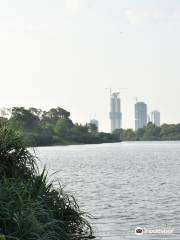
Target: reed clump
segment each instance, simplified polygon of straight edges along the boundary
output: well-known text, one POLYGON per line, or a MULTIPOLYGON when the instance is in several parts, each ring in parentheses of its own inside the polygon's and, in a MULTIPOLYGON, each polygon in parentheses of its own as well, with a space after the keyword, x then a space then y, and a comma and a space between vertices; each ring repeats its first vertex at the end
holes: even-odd
POLYGON ((0 129, 0 239, 7 240, 81 240, 94 238, 92 229, 86 218, 87 216, 80 209, 74 198, 66 194, 60 186, 55 188, 52 182, 49 182, 45 168, 40 174, 36 162, 37 161, 36 157, 29 152, 26 147, 21 136, 16 132, 10 129, 5 126, 1 126, 0 129))

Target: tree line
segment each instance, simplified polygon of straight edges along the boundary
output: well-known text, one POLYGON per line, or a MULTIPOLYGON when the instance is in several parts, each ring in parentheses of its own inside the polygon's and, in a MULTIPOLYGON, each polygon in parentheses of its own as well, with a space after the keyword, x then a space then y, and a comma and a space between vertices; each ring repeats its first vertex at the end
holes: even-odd
POLYGON ((151 122, 149 122, 146 127, 139 129, 136 131, 135 131, 132 129, 118 129, 113 132, 114 135, 120 136, 120 140, 123 141, 167 141, 172 140, 177 141, 175 140, 180 140, 180 124, 164 124, 160 126, 162 127, 157 127, 156 125, 151 122))
POLYGON ((42 109, 38 109, 33 107, 27 109, 23 107, 14 107, 10 109, 1 109, 0 111, 1 115, 0 120, 1 124, 4 124, 11 128, 16 130, 22 134, 26 143, 30 146, 64 145, 71 144, 92 144, 114 142, 119 142, 119 136, 115 134, 111 134, 102 132, 98 132, 97 127, 92 124, 82 124, 74 123, 70 118, 70 114, 71 113, 60 107, 52 108, 47 111, 43 111, 42 109))

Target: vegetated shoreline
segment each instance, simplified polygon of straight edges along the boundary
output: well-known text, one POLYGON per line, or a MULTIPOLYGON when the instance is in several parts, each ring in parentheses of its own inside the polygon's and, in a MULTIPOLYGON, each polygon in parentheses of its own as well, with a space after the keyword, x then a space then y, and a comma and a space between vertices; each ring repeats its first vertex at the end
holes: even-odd
MULTIPOLYGON (((180 140, 127 140, 125 141, 112 142, 98 143, 89 143, 91 144, 86 143, 88 144, 84 143, 85 144, 81 143, 82 144, 78 143, 64 144, 45 145, 42 145, 34 146, 36 148, 43 147, 41 148, 46 147, 59 147, 74 146, 79 146, 94 145, 101 145, 110 144, 125 143, 129 143, 127 142, 132 143, 130 142, 134 143, 137 142, 135 143, 142 142, 146 143, 149 142, 180 142, 180 140)), ((33 146, 29 146, 31 148, 33 148, 33 146)))
POLYGON ((121 141, 179 141, 180 139, 180 123, 178 124, 163 124, 159 127, 154 124, 151 122, 150 122, 143 128, 141 128, 135 131, 132 129, 118 129, 113 132, 113 134, 118 135, 121 141))
MULTIPOLYGON (((79 146, 94 145, 98 145, 109 144, 113 144, 120 143, 123 141, 119 141, 115 142, 110 142, 94 143, 76 143, 58 144, 46 145, 42 145, 28 146, 29 147, 35 148, 39 147, 37 148, 42 147, 58 147, 73 146, 79 146)), ((128 142, 127 140, 126 142, 128 142)))
POLYGON ((82 240, 95 238, 91 226, 87 220, 88 215, 81 211, 74 197, 67 195, 59 184, 59 188, 55 188, 52 182, 49 182, 46 170, 40 172, 37 166, 36 156, 32 155, 27 149, 22 137, 19 133, 5 126, 0 126, 0 227, 0 238, 4 240, 9 240, 13 239, 34 240, 82 240))
POLYGON ((40 109, 32 108, 27 109, 23 107, 14 107, 9 110, 3 112, 5 112, 4 116, 0 117, 0 122, 19 132, 23 135, 27 145, 36 146, 58 145, 81 144, 95 144, 113 142, 119 142, 119 136, 111 133, 99 132, 97 126, 93 124, 89 123, 84 124, 74 123, 70 118, 70 112, 66 111, 66 110, 59 107, 44 111, 40 109))
POLYGON ((89 123, 83 124, 75 123, 71 120, 70 116, 70 112, 60 107, 52 108, 47 111, 31 107, 32 108, 27 109, 23 107, 15 107, 3 110, 4 115, 0 117, 0 122, 19 132, 23 135, 28 146, 52 146, 57 145, 61 146, 72 145, 93 144, 110 143, 125 141, 173 141, 180 140, 180 124, 163 124, 159 127, 149 122, 146 127, 139 129, 136 132, 132 129, 117 129, 110 133, 103 132, 99 132, 97 126, 93 124, 89 123))

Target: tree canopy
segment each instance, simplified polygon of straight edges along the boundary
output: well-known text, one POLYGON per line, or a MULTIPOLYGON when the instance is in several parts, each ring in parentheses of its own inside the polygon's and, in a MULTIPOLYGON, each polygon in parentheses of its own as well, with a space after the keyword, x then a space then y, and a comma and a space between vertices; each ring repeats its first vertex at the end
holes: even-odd
POLYGON ((118 134, 120 136, 120 140, 123 141, 151 141, 170 140, 180 140, 180 124, 164 124, 160 127, 158 127, 152 123, 148 123, 146 127, 138 129, 139 130, 135 131, 132 129, 122 129, 116 130, 112 133, 116 135, 118 134))
POLYGON ((28 145, 40 146, 41 145, 46 145, 80 144, 102 143, 107 142, 115 142, 120 140, 116 135, 110 134, 106 134, 98 133, 96 126, 92 124, 88 124, 82 125, 83 124, 74 123, 70 118, 70 114, 71 113, 60 107, 50 109, 46 111, 32 107, 28 109, 21 107, 14 107, 10 109, 3 109, 2 113, 7 113, 2 115, 0 119, 1 124, 6 124, 10 127, 20 132, 24 135, 24 138, 28 145), (9 115, 9 118, 5 117, 9 115))

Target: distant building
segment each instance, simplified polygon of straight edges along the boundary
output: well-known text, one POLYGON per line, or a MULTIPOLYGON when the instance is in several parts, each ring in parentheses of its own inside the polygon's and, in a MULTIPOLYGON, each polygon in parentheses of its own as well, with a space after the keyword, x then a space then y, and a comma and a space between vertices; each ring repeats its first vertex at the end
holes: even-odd
POLYGON ((158 111, 152 111, 150 115, 150 121, 157 126, 160 127, 160 112, 158 111))
POLYGON ((137 102, 135 105, 135 130, 137 130, 146 126, 147 126, 147 122, 148 118, 147 113, 147 105, 143 102, 137 102))
POLYGON ((120 129, 122 126, 122 119, 121 106, 121 102, 119 96, 120 93, 119 92, 115 92, 111 94, 110 103, 110 112, 111 128, 111 132, 112 132, 116 129, 120 129))
POLYGON ((94 119, 91 119, 90 122, 90 124, 92 124, 96 126, 97 128, 97 132, 99 129, 99 124, 98 120, 94 119))

